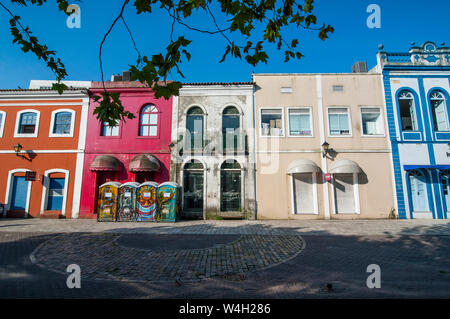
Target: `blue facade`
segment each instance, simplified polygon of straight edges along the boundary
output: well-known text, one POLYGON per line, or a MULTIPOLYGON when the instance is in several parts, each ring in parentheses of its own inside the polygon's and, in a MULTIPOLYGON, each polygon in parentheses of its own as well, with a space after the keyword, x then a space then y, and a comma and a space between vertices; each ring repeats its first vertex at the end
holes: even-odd
POLYGON ((450 165, 450 49, 443 44, 438 46, 432 42, 427 42, 419 47, 413 45, 407 53, 389 53, 384 51, 381 46, 378 55, 378 64, 379 70, 382 74, 385 93, 389 136, 391 144, 398 215, 400 219, 421 218, 446 219, 450 208, 450 191, 449 187, 450 165))

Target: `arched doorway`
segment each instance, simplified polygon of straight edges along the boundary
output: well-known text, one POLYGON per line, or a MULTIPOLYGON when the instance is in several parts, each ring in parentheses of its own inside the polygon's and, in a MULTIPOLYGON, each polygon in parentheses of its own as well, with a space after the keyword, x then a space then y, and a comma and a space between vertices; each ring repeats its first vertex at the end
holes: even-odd
POLYGON ((221 192, 221 202, 220 206, 221 212, 233 212, 242 211, 241 200, 242 196, 241 191, 242 180, 241 182, 241 167, 239 163, 235 161, 226 161, 222 164, 221 169, 221 184, 220 188, 221 192))
POLYGON ((183 170, 183 187, 184 193, 183 207, 183 218, 190 218, 194 219, 203 218, 204 196, 204 167, 202 163, 196 160, 191 160, 184 165, 183 170))

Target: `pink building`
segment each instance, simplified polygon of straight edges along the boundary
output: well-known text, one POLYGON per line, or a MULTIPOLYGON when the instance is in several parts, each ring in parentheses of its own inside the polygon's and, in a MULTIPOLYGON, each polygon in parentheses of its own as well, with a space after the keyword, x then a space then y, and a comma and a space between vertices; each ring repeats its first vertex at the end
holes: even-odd
MULTIPOLYGON (((121 100, 126 110, 134 113, 135 118, 131 120, 121 121, 118 126, 112 127, 98 121, 93 113, 98 104, 90 99, 86 146, 79 218, 96 218, 98 190, 99 186, 107 182, 116 181, 121 183, 154 181, 160 183, 170 181, 170 153, 172 118, 172 99, 156 99, 151 89, 138 82, 118 81, 105 83, 109 92, 120 92, 121 100)), ((99 95, 103 90, 102 82, 93 82, 91 90, 92 95, 99 95)))

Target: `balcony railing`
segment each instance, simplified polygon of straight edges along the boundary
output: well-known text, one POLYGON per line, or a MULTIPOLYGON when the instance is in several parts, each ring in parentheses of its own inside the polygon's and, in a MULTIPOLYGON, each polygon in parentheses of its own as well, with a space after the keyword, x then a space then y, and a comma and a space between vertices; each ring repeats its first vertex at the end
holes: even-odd
POLYGON ((243 132, 236 131, 236 132, 223 133, 218 136, 219 139, 218 143, 219 147, 218 151, 224 154, 240 154, 247 153, 247 133, 243 132))
POLYGON ((248 138, 246 133, 237 131, 238 132, 222 133, 215 134, 212 136, 206 138, 204 134, 200 134, 187 132, 179 137, 179 143, 181 146, 181 152, 184 154, 211 155, 217 152, 228 155, 237 154, 248 154, 248 138))

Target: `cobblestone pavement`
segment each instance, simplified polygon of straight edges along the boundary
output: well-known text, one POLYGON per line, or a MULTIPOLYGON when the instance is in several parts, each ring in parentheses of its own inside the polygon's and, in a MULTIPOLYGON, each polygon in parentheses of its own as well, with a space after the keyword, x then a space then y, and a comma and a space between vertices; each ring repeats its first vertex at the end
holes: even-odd
POLYGON ((333 220, 329 221, 319 220, 292 220, 270 221, 187 221, 176 223, 99 223, 95 220, 56 220, 34 219, 0 219, 0 232, 4 231, 9 232, 16 230, 22 232, 69 233, 79 232, 84 233, 91 232, 98 233, 102 232, 117 233, 181 234, 244 234, 267 235, 334 235, 369 235, 450 235, 450 221, 444 220, 333 220))
MULTIPOLYGON (((161 246, 167 245, 168 242, 190 241, 189 235, 167 235, 135 235, 127 240, 127 247, 121 245, 121 235, 115 234, 81 234, 77 233, 55 237, 36 248, 31 257, 32 261, 43 268, 65 274, 67 265, 76 264, 80 266, 86 279, 144 282, 149 281, 179 281, 183 282, 203 279, 216 276, 241 276, 246 273, 275 266, 293 258, 301 252, 303 244, 300 236, 284 235, 241 235, 238 239, 225 244, 214 245, 214 241, 210 241, 213 247, 196 249, 173 249, 175 245, 166 250, 161 250, 161 246), (143 243, 147 243, 146 249, 131 247, 135 241, 139 245, 135 247, 143 247, 143 243), (159 248, 152 251, 153 245, 159 248)), ((195 239, 202 235, 190 235, 195 239)))
MULTIPOLYGON (((450 242, 449 223, 438 221, 345 221, 221 222, 193 222, 174 224, 98 224, 94 221, 0 220, 0 298, 219 298, 445 298, 450 297, 450 242), (115 257, 98 249, 93 253, 93 247, 83 248, 83 243, 77 243, 76 238, 83 238, 83 242, 100 243, 99 238, 103 238, 110 249, 143 256, 148 254, 180 256, 196 248, 203 252, 230 246, 237 241, 246 239, 259 241, 258 251, 268 249, 267 239, 283 244, 285 238, 300 238, 305 244, 300 254, 283 257, 281 263, 268 263, 268 268, 258 264, 252 271, 240 272, 233 261, 229 269, 236 273, 229 273, 227 268, 208 279, 179 281, 170 276, 163 281, 134 282, 107 280, 106 275, 100 280, 91 280, 97 276, 87 273, 91 269, 115 257), (82 264, 82 289, 67 289, 64 269, 68 264, 84 258, 87 264, 87 254, 93 254, 89 265, 82 264), (367 274, 366 269, 369 264, 378 264, 381 268, 381 289, 368 289, 366 285, 367 274), (37 259, 46 250, 45 258, 52 258, 67 265, 48 264, 59 272, 33 264, 29 257, 35 250, 37 259), (58 254, 49 255, 51 246, 63 255, 75 257, 61 260, 58 254), (144 244, 145 240, 157 247, 152 249, 144 244), (333 290, 328 292, 327 283, 333 284, 333 290), (111 243, 116 243, 118 247, 110 248, 111 243), (79 247, 78 253, 74 247, 79 247)), ((239 254, 234 254, 235 259, 243 262, 239 254)), ((195 262, 185 261, 186 265, 195 265, 195 262)), ((250 257, 261 256, 261 251, 250 257)), ((132 263, 133 257, 123 263, 132 263)))

